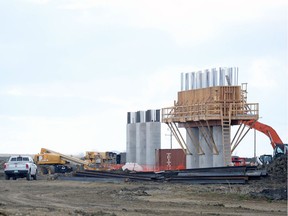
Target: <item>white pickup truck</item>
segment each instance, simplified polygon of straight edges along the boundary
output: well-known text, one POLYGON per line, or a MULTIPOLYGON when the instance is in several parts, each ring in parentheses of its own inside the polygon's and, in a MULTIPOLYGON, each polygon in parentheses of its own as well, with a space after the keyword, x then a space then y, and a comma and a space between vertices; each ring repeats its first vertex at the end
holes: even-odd
POLYGON ((37 178, 37 166, 34 162, 31 156, 11 156, 8 161, 8 162, 4 164, 4 167, 5 179, 8 180, 12 177, 15 181, 18 178, 25 178, 25 176, 27 180, 31 180, 33 178, 35 181, 37 178))

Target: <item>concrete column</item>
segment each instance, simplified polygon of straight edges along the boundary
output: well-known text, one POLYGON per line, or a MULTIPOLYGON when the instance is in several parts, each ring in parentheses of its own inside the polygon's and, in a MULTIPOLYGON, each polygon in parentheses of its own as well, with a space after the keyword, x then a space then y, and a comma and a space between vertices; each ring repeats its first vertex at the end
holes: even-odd
MULTIPOLYGON (((188 131, 186 134, 186 143, 188 148, 192 154, 193 155, 186 155, 186 168, 189 169, 195 168, 199 168, 199 157, 197 149, 194 147, 198 144, 193 143, 193 141, 188 134, 188 131)), ((194 135, 195 139, 199 140, 199 129, 197 128, 187 128, 187 132, 189 129, 189 133, 194 135)))
POLYGON ((131 163, 135 163, 136 161, 136 124, 134 123, 130 124, 127 124, 127 135, 126 152, 126 162, 131 163))
POLYGON ((213 138, 219 152, 219 154, 217 155, 213 155, 213 167, 219 167, 224 166, 224 159, 223 150, 222 133, 222 126, 214 126, 213 129, 213 138))
MULTIPOLYGON (((202 133, 200 131, 199 134, 199 142, 204 152, 204 155, 199 155, 199 166, 200 168, 211 167, 213 166, 213 154, 206 141, 202 133)), ((205 131, 206 130, 208 134, 208 127, 202 127, 203 131, 205 131)))
POLYGON ((161 123, 159 122, 147 122, 146 125, 146 164, 148 169, 153 169, 155 165, 155 150, 161 148, 161 123))
POLYGON ((146 163, 146 123, 136 123, 136 163, 138 163, 140 165, 145 165, 146 163))

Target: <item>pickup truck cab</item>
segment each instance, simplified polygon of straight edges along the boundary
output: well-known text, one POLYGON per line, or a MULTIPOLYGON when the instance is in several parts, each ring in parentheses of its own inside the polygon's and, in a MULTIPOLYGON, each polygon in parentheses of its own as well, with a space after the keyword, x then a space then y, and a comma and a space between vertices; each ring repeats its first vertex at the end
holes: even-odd
POLYGON ((4 167, 5 179, 8 180, 12 177, 15 181, 18 178, 25 178, 25 176, 27 180, 31 180, 33 178, 35 181, 37 178, 37 167, 32 158, 33 157, 28 156, 24 156, 18 155, 20 156, 11 156, 8 161, 8 162, 4 164, 4 167))

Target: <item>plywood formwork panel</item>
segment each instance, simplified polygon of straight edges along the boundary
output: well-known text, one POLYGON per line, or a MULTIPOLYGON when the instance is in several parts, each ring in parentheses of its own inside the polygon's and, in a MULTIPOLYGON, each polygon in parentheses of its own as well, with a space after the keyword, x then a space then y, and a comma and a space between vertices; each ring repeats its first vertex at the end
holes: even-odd
POLYGON ((162 110, 162 122, 180 122, 207 121, 222 120, 223 117, 231 121, 236 120, 245 120, 258 119, 258 104, 247 104, 246 99, 242 94, 241 86, 217 86, 215 87, 210 87, 201 89, 191 90, 184 91, 178 92, 178 100, 174 107, 164 108, 162 110))
POLYGON ((178 105, 191 105, 210 102, 210 103, 217 102, 225 102, 234 103, 232 102, 239 103, 241 100, 241 87, 239 86, 219 86, 215 87, 211 87, 200 89, 193 90, 183 91, 178 92, 178 105))

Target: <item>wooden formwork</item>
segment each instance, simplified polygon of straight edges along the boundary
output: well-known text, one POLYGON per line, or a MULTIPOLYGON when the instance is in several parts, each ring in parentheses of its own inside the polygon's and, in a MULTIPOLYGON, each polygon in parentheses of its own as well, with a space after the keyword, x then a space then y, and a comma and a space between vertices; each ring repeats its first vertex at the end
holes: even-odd
POLYGON ((193 90, 183 91, 178 92, 178 105, 188 105, 208 103, 223 102, 233 103, 233 102, 237 103, 241 101, 242 100, 241 93, 241 87, 239 86, 218 86, 216 87, 212 87, 200 89, 193 90))
POLYGON ((162 122, 187 122, 219 120, 221 121, 223 118, 228 119, 230 122, 234 120, 245 120, 258 119, 259 108, 257 103, 247 103, 245 99, 241 90, 241 86, 219 86, 215 87, 212 87, 200 89, 184 91, 178 92, 178 98, 177 102, 173 107, 163 108, 162 111, 162 122))

